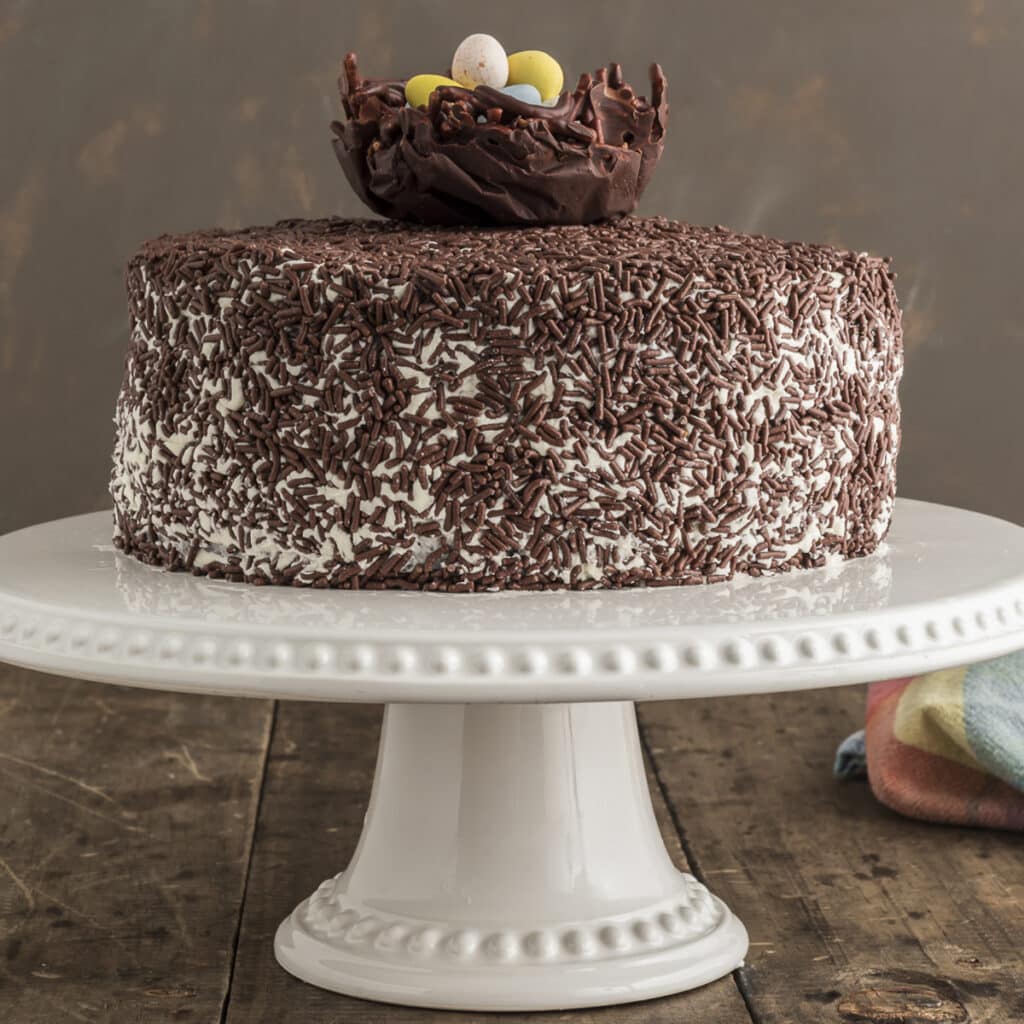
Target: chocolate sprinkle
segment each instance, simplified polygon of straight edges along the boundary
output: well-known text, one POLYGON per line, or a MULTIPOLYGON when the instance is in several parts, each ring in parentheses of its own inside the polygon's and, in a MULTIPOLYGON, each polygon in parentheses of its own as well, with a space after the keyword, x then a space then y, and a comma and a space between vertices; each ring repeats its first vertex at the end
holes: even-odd
POLYGON ((888 262, 862 254, 650 219, 627 218, 602 225, 517 230, 427 229, 364 221, 290 221, 271 227, 165 236, 145 244, 126 269, 132 334, 117 412, 113 480, 116 544, 145 562, 235 581, 344 588, 396 587, 457 591, 692 584, 808 566, 872 552, 886 535, 894 503, 902 347, 900 317, 888 262))

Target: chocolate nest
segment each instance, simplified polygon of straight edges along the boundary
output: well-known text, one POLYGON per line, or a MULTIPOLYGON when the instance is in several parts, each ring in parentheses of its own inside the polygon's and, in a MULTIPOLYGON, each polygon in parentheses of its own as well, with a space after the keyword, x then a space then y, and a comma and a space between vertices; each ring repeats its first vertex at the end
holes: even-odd
POLYGON ((586 224, 632 213, 662 153, 667 114, 665 75, 658 64, 651 65, 651 100, 635 94, 616 63, 581 76, 574 91, 563 93, 553 107, 534 106, 484 86, 471 91, 448 85, 435 90, 426 109, 407 106, 403 80, 373 80, 360 78, 355 54, 346 55, 338 84, 347 123, 332 122, 334 151, 354 190, 370 209, 389 218, 431 225, 503 225, 586 224))

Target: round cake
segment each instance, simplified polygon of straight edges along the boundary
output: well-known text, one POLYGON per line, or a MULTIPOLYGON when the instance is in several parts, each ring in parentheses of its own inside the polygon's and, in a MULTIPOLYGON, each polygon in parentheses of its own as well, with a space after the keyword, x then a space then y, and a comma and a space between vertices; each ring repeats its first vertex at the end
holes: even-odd
POLYGON ((900 316, 888 262, 869 255, 651 219, 627 217, 591 225, 504 228, 428 227, 379 221, 288 221, 272 227, 166 236, 145 244, 127 267, 131 339, 118 405, 112 487, 117 545, 145 562, 240 581, 325 587, 469 590, 618 587, 713 582, 739 573, 762 574, 868 554, 885 538, 894 504, 902 352, 900 316))

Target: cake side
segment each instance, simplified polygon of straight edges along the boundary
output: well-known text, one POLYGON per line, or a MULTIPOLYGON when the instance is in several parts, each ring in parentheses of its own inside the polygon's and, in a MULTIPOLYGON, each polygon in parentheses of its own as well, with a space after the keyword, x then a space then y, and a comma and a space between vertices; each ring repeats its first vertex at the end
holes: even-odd
POLYGON ((894 501, 902 351, 900 318, 888 263, 870 256, 651 219, 628 219, 593 226, 511 230, 421 229, 369 221, 288 222, 269 228, 164 237, 145 244, 126 271, 132 335, 118 407, 112 488, 118 546, 147 562, 231 579, 332 587, 407 587, 447 590, 619 586, 696 583, 817 564, 872 552, 887 532, 894 501))

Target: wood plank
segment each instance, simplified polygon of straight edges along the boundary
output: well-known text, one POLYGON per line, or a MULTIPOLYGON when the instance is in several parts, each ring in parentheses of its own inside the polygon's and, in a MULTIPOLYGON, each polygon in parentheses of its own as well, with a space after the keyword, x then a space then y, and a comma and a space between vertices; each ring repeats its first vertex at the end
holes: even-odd
MULTIPOLYGON (((227 1024, 279 1024, 284 1018, 309 1024, 378 1024, 382 1022, 429 1022, 454 1019, 537 1024, 571 1019, 579 1024, 646 1022, 652 1024, 677 1024, 683 1018, 710 1024, 739 1024, 750 1019, 732 977, 686 995, 630 1006, 572 1013, 450 1015, 443 1012, 375 1004, 326 992, 298 982, 276 965, 272 947, 274 933, 281 920, 324 879, 344 867, 353 852, 361 828, 372 779, 381 712, 376 707, 285 703, 279 706, 263 794, 227 1016, 227 1024)), ((655 788, 656 810, 670 849, 680 865, 686 864, 664 804, 655 788)))
POLYGON ((0 969, 0 1020, 28 1024, 183 1021, 198 1024, 219 1022, 228 979, 272 714, 271 703, 179 696, 65 680, 0 665, 0 969))
POLYGON ((903 1022, 1024 1020, 1024 845, 1020 835, 938 826, 902 818, 875 802, 866 784, 834 781, 829 771, 836 742, 863 723, 864 689, 856 687, 805 693, 643 705, 642 728, 673 811, 685 829, 687 848, 700 875, 745 920, 753 946, 740 980, 755 1020, 762 1024, 829 1020, 903 1022))

